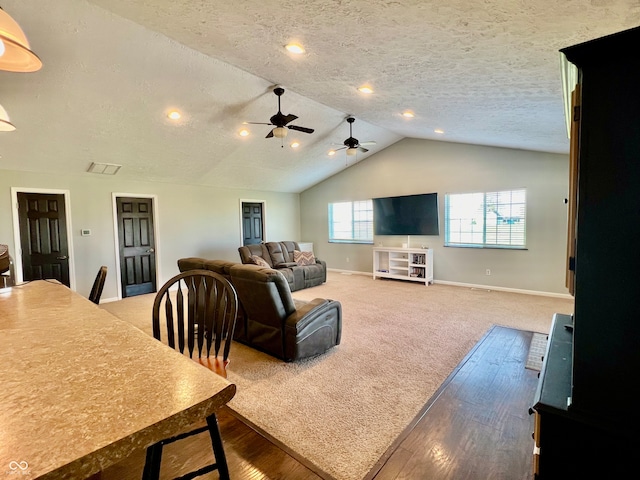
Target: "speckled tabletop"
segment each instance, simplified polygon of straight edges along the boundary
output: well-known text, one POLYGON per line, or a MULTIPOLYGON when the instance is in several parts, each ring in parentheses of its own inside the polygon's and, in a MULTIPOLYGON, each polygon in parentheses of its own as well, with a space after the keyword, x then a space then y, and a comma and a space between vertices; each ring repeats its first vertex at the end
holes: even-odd
POLYGON ((192 423, 202 420, 231 399, 235 393, 235 386, 129 324, 118 319, 63 285, 46 281, 33 281, 0 294, 0 478, 78 479, 87 477, 124 458, 132 452, 187 429, 192 423))

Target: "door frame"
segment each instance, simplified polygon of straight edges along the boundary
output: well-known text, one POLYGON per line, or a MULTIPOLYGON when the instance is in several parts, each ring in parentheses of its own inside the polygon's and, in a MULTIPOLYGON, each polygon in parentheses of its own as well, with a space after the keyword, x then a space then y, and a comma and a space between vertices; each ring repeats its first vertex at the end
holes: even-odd
POLYGON ((267 232, 266 211, 266 201, 258 199, 247 199, 239 198, 239 227, 240 234, 239 245, 243 245, 244 239, 243 216, 243 212, 242 207, 243 203, 257 203, 261 204, 262 214, 263 242, 267 242, 266 230, 267 232))
POLYGON ((161 276, 160 265, 160 238, 158 234, 159 227, 158 208, 158 197, 154 194, 122 193, 112 192, 112 211, 114 230, 115 270, 117 286, 117 300, 122 300, 121 264, 119 242, 118 231, 117 198, 121 197, 142 198, 147 198, 152 199, 153 229, 154 233, 155 251, 156 290, 157 291, 164 282, 160 281, 161 276))
POLYGON ((70 289, 76 292, 76 282, 74 254, 71 213, 70 194, 70 190, 40 188, 22 187, 11 187, 12 216, 14 235, 14 263, 16 282, 18 284, 23 282, 22 254, 19 222, 18 193, 56 194, 60 194, 64 196, 65 208, 65 214, 67 237, 67 245, 69 252, 69 275, 70 289))

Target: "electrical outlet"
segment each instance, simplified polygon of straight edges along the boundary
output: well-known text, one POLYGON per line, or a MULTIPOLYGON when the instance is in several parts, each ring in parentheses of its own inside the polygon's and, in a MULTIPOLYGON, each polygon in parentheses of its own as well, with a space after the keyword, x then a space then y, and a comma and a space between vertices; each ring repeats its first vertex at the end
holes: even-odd
POLYGON ((489 276, 491 275, 491 271, 490 269, 486 269, 486 275, 489 276))
POLYGON ((349 257, 346 257, 346 262, 349 262, 350 261, 349 257))

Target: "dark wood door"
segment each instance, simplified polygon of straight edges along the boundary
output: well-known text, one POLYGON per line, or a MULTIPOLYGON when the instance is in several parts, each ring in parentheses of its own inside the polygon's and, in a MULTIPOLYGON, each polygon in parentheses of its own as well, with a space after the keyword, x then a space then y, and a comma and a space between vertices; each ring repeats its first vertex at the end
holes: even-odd
POLYGON ((138 198, 120 197, 116 199, 120 258, 122 297, 126 297, 149 293, 156 291, 156 269, 155 246, 153 218, 153 204, 151 198, 138 198))
POLYGON ((69 268, 69 256, 64 194, 48 194, 19 192, 17 196, 18 200, 20 237, 22 257, 23 280, 55 279, 70 287, 69 268))
POLYGON ((262 203, 254 203, 242 202, 242 209, 243 235, 243 245, 259 244, 264 240, 263 231, 263 212, 262 203))

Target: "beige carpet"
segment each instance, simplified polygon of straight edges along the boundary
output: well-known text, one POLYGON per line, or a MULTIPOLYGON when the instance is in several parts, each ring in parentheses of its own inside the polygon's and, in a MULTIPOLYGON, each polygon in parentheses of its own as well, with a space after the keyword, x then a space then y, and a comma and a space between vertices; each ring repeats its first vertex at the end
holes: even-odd
MULTIPOLYGON (((318 297, 340 300, 343 306, 342 344, 321 357, 294 364, 287 364, 240 344, 233 344, 228 378, 238 386, 237 394, 230 404, 234 410, 311 464, 325 477, 341 480, 361 480, 370 470, 474 345, 494 323, 535 332, 548 332, 554 312, 573 313, 572 300, 440 285, 425 286, 420 284, 329 272, 327 284, 293 293, 295 298, 309 300, 318 297)), ((150 319, 152 296, 148 295, 102 305, 108 310, 151 334, 150 319)))

